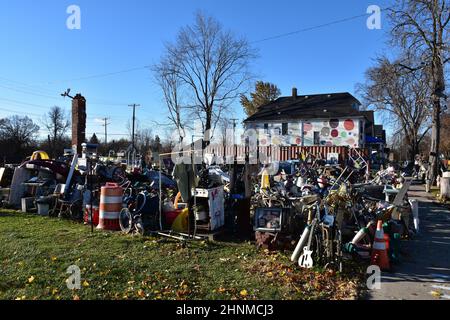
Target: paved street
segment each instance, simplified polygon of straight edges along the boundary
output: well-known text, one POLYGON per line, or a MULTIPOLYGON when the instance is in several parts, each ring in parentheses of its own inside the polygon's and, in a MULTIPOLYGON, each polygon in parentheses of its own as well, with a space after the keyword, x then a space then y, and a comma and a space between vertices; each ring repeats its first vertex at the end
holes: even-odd
POLYGON ((425 192, 423 185, 412 185, 409 194, 410 198, 419 200, 420 229, 421 233, 414 240, 402 242, 402 262, 395 266, 392 273, 383 273, 382 280, 382 289, 370 292, 368 298, 372 300, 401 300, 406 299, 429 300, 450 299, 450 209, 434 202, 431 196, 425 192))

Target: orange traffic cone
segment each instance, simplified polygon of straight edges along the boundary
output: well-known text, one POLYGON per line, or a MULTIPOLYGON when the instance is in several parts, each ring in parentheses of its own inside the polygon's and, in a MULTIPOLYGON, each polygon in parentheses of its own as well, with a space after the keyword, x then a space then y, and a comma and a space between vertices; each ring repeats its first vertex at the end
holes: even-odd
POLYGON ((371 259, 371 264, 379 266, 381 270, 390 270, 390 265, 386 245, 386 241, 384 236, 383 225, 382 220, 378 221, 377 229, 373 246, 372 254, 371 259))

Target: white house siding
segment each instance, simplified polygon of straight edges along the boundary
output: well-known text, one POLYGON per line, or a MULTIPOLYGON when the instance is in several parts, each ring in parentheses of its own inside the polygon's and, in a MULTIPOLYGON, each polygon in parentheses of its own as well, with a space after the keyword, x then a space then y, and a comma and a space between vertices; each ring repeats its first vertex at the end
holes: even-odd
POLYGON ((256 129, 259 134, 260 145, 276 145, 289 146, 293 145, 300 146, 312 146, 316 145, 329 146, 347 146, 356 148, 363 147, 364 141, 363 133, 364 124, 364 120, 357 118, 350 118, 346 119, 331 119, 289 122, 287 135, 282 135, 282 122, 268 122, 248 123, 246 126, 247 129, 256 129), (314 133, 318 132, 318 144, 314 144, 314 133), (269 134, 264 133, 265 123, 268 123, 269 134), (302 126, 304 133, 302 137, 302 126))

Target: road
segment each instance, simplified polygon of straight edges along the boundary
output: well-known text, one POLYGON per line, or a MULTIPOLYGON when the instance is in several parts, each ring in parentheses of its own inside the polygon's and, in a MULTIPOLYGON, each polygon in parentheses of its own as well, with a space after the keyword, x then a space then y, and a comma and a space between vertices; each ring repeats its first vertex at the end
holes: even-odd
POLYGON ((412 240, 402 242, 401 249, 401 262, 393 267, 392 273, 383 273, 381 289, 369 291, 366 299, 375 300, 450 300, 450 212, 449 208, 435 202, 430 195, 425 192, 424 185, 412 185, 408 194, 411 199, 417 199, 419 203, 420 233, 412 240))

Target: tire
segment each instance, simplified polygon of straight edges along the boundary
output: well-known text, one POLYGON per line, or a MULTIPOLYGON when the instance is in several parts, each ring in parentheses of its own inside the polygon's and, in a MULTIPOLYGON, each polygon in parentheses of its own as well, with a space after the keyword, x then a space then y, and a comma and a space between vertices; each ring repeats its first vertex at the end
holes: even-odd
POLYGON ((123 233, 128 234, 130 234, 132 232, 134 225, 134 223, 132 215, 129 209, 127 208, 123 208, 120 213, 119 216, 119 221, 120 227, 123 233))

